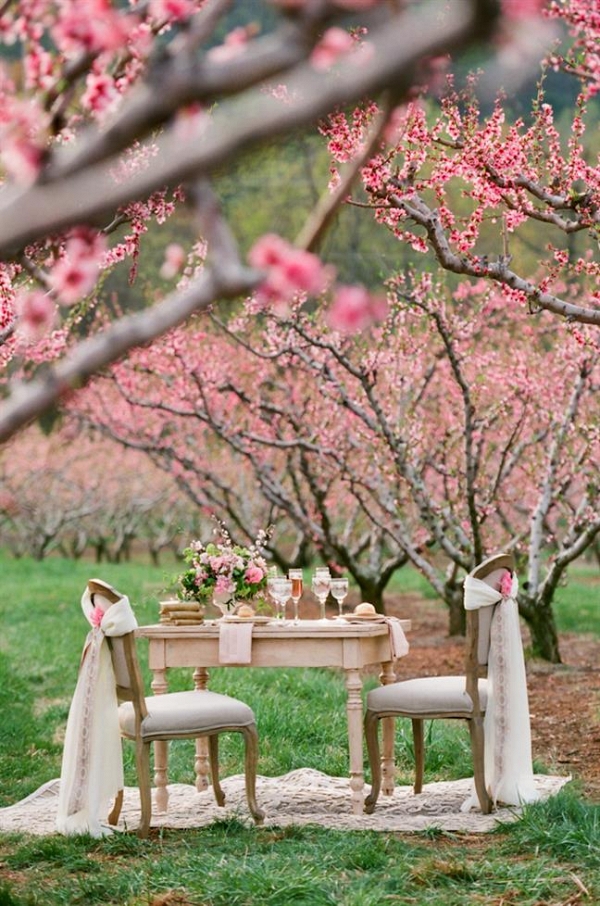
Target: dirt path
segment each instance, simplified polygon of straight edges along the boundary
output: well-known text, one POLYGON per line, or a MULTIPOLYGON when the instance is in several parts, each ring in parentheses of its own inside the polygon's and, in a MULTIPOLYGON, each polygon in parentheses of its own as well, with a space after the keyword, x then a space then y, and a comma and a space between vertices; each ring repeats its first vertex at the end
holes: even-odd
MULTIPOLYGON (((528 660, 527 669, 533 752, 534 759, 555 774, 570 774, 581 781, 585 795, 594 801, 600 801, 600 639, 567 634, 560 637, 561 654, 564 664, 551 665, 539 660, 528 660)), ((440 605, 405 594, 388 604, 388 612, 412 619, 412 628, 409 639, 411 646, 410 655, 399 663, 398 678, 441 673, 455 674, 462 672, 463 650, 462 641, 448 638, 446 613, 440 605)))

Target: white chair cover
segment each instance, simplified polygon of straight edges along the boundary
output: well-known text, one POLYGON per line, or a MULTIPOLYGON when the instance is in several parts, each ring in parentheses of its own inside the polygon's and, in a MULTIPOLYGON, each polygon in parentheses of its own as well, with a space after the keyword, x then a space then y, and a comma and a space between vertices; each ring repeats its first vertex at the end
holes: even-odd
POLYGON ((118 708, 113 667, 106 637, 123 635, 138 627, 127 596, 112 604, 104 598, 108 607, 99 626, 93 626, 92 619, 93 604, 88 588, 80 599, 84 615, 93 627, 84 644, 77 683, 70 709, 64 744, 56 828, 58 832, 66 835, 88 833, 95 838, 112 833, 109 828, 101 824, 101 816, 106 819, 110 801, 123 786, 122 747, 118 719, 118 708))
MULTIPOLYGON (((468 611, 497 603, 492 620, 488 669, 488 701, 484 721, 485 759, 485 785, 494 804, 500 802, 515 806, 536 800, 538 796, 533 778, 530 725, 526 676, 516 597, 518 592, 518 579, 513 575, 511 592, 504 596, 484 581, 467 575, 464 584, 464 606, 468 611)), ((474 793, 463 805, 463 811, 479 804, 474 793)))

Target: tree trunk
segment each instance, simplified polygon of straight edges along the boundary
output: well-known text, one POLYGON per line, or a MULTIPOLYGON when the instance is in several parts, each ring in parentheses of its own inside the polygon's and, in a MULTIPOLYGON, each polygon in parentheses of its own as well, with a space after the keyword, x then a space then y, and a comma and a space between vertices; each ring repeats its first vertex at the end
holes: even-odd
POLYGON ((361 602, 363 601, 372 603, 378 613, 385 613, 383 597, 383 588, 378 580, 363 576, 357 577, 355 576, 359 589, 361 597, 361 602))
POLYGON ((454 596, 450 597, 447 602, 449 610, 449 636, 464 636, 466 629, 466 613, 463 605, 462 594, 460 597, 454 596))
POLYGON ((560 654, 558 635, 554 614, 551 606, 545 606, 535 601, 529 601, 520 607, 520 611, 530 631, 532 650, 534 655, 550 662, 558 664, 562 662, 560 654))
POLYGON ((464 596, 462 583, 458 586, 453 575, 452 579, 447 580, 444 586, 444 600, 448 607, 449 613, 449 636, 464 636, 466 632, 466 613, 464 607, 464 596))

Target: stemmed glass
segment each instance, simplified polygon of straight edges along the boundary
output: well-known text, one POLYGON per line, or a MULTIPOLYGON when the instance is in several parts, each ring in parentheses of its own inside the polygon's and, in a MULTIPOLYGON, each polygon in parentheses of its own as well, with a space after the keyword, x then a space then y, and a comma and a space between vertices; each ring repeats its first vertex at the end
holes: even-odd
POLYGON ((294 607, 294 624, 299 622, 298 606, 303 590, 303 573, 302 569, 290 569, 287 576, 292 583, 292 591, 291 595, 294 607))
POLYGON ((320 604, 320 619, 325 621, 326 617, 325 605, 330 590, 331 582, 331 577, 328 568, 317 568, 312 580, 312 591, 318 599, 320 604))
POLYGON ((292 595, 292 581, 283 577, 274 577, 270 582, 270 592, 278 607, 277 618, 281 620, 285 620, 285 605, 292 595))
POLYGON ((275 583, 283 577, 279 576, 276 567, 270 567, 267 578, 267 591, 273 602, 275 607, 275 616, 277 617, 278 600, 275 591, 275 583))
POLYGON ((348 579, 342 578, 335 578, 331 580, 331 585, 330 590, 333 597, 337 600, 339 608, 339 617, 343 617, 343 602, 348 594, 349 584, 348 579))

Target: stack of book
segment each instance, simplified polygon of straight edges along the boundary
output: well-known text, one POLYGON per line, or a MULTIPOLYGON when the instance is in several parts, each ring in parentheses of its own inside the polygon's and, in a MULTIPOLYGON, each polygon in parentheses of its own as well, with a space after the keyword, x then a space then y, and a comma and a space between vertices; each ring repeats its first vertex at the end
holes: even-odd
POLYGON ((202 623, 204 618, 204 606, 196 601, 189 601, 169 600, 160 602, 160 623, 176 625, 188 625, 202 623))

